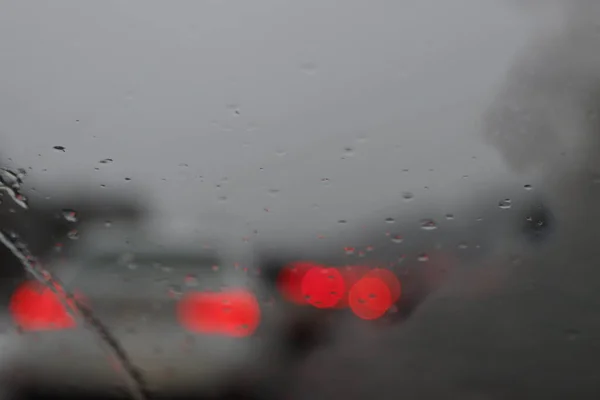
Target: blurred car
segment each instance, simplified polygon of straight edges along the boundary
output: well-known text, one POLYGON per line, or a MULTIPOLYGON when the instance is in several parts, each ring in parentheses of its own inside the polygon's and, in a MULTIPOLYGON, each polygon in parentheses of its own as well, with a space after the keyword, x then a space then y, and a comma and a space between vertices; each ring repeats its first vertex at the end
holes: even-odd
POLYGON ((495 284, 499 284, 499 276, 492 276, 496 270, 501 274, 509 273, 509 265, 517 263, 519 258, 547 243, 555 229, 556 222, 552 212, 541 198, 529 189, 518 192, 508 187, 496 188, 482 195, 474 205, 467 203, 455 208, 455 213, 450 214, 439 208, 420 208, 413 213, 398 215, 391 209, 388 218, 381 222, 365 221, 363 229, 341 239, 337 235, 330 239, 325 237, 318 239, 322 244, 302 243, 287 248, 277 244, 260 246, 258 258, 283 297, 297 304, 327 310, 336 314, 351 314, 364 320, 386 324, 404 321, 432 294, 452 279, 472 280, 473 292, 489 290, 495 284), (372 305, 379 311, 368 312, 364 310, 365 303, 373 302, 378 296, 381 303, 372 305), (309 277, 307 283, 305 277, 319 269, 324 275, 321 279, 309 277), (329 287, 329 292, 324 293, 323 287, 329 287))
MULTIPOLYGON (((45 268, 60 282, 53 289, 32 281, 18 263, 3 284, 3 301, 12 314, 2 316, 4 327, 15 323, 20 329, 4 335, 0 378, 5 388, 17 397, 83 395, 156 397, 244 395, 248 397, 277 398, 284 393, 296 363, 328 337, 338 318, 356 317, 384 325, 405 320, 456 272, 467 270, 492 252, 510 255, 513 242, 541 243, 553 229, 552 214, 535 195, 507 196, 508 190, 496 190, 476 207, 463 206, 454 214, 422 209, 408 215, 393 215, 380 223, 366 221, 367 228, 341 240, 323 240, 321 247, 301 243, 294 247, 256 245, 254 253, 234 263, 228 256, 228 242, 194 241, 195 245, 174 246, 149 239, 135 223, 127 234, 112 226, 96 236, 87 231, 82 239, 69 241, 68 246, 56 241, 80 227, 78 222, 128 217, 132 223, 141 219, 137 208, 122 201, 72 201, 74 207, 25 210, 22 214, 6 213, 11 230, 22 232, 27 242, 36 243, 50 262, 45 268), (45 241, 35 240, 36 233, 28 228, 38 223, 45 241), (68 311, 80 316, 73 319, 68 311)), ((15 264, 14 256, 8 252, 6 259, 15 264)))
POLYGON ((163 395, 167 397, 194 395, 221 397, 233 393, 264 398, 276 397, 286 388, 285 381, 306 344, 318 336, 321 316, 316 310, 298 308, 293 304, 276 300, 275 288, 250 264, 223 265, 221 256, 212 248, 183 248, 165 247, 134 238, 130 241, 116 235, 122 246, 76 247, 70 255, 46 267, 62 283, 52 288, 37 281, 22 279, 13 289, 5 320, 11 318, 18 329, 4 335, 1 371, 2 387, 20 399, 40 395, 78 396, 89 395, 115 396, 137 394, 142 398, 163 395), (72 292, 68 295, 63 288, 68 287, 72 292))

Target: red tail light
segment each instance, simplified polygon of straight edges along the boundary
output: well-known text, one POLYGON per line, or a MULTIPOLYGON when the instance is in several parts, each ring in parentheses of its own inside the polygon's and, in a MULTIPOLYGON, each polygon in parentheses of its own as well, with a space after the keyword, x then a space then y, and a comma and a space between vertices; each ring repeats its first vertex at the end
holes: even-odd
POLYGON ((375 319, 380 317, 401 297, 401 283, 391 271, 382 268, 370 269, 364 266, 348 266, 340 268, 329 267, 309 262, 301 262, 292 264, 282 270, 278 278, 278 287, 284 297, 290 301, 300 304, 309 304, 318 308, 349 308, 359 317, 365 319, 375 319))
MULTIPOLYGON (((75 322, 73 318, 66 309, 64 303, 65 299, 61 299, 62 288, 57 288, 58 294, 51 289, 36 281, 28 281, 19 286, 10 299, 9 309, 14 321, 21 329, 30 331, 41 330, 57 330, 71 328, 75 326, 75 322)), ((67 301, 68 306, 74 307, 73 301, 67 301)))
POLYGON ((381 268, 377 268, 370 271, 364 276, 370 278, 375 278, 381 280, 388 288, 390 292, 391 296, 391 304, 395 303, 400 298, 401 294, 401 286, 400 282, 396 276, 389 270, 381 268))
POLYGON ((301 290, 308 303, 318 308, 333 308, 344 295, 345 291, 345 283, 340 271, 334 268, 327 268, 321 267, 309 270, 303 278, 301 290))
POLYGON ((207 334, 212 334, 236 337, 243 337, 251 335, 259 325, 260 319, 260 308, 254 295, 246 290, 239 289, 216 293, 193 292, 186 295, 179 301, 177 311, 180 324, 186 329, 192 332, 207 334))
POLYGON ((346 290, 341 300, 337 304, 336 308, 350 308, 349 297, 349 293, 352 287, 364 277, 370 270, 365 266, 346 266, 339 269, 343 277, 345 284, 346 290))
POLYGON ((380 318, 392 306, 392 296, 390 289, 382 279, 375 277, 365 276, 352 287, 349 294, 349 302, 351 310, 360 318, 370 320, 380 318))

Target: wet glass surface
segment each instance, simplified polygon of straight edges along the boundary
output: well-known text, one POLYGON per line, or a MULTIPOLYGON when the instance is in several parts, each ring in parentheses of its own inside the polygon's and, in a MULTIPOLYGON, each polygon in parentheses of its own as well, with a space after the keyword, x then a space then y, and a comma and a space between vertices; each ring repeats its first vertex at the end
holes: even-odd
POLYGON ((598 163, 599 7, 593 0, 524 2, 495 0, 355 1, 151 2, 121 1, 4 4, 0 17, 0 297, 0 400, 59 396, 113 398, 230 398, 273 399, 464 398, 468 399, 595 398, 600 389, 596 356, 600 343, 598 260, 600 167, 598 163))

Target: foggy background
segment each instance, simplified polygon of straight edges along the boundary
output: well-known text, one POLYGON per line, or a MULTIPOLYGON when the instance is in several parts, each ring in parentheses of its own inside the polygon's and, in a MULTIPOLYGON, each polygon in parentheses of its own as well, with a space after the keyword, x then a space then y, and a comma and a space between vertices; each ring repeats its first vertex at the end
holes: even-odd
POLYGON ((3 157, 13 166, 29 169, 26 184, 31 201, 41 201, 53 191, 76 186, 119 191, 135 189, 154 206, 156 219, 168 220, 173 233, 199 230, 212 235, 218 228, 243 238, 257 229, 262 240, 313 240, 316 235, 360 228, 355 221, 381 218, 375 211, 400 203, 402 192, 413 192, 416 203, 463 200, 491 183, 510 179, 496 151, 480 139, 482 113, 492 100, 515 54, 525 46, 533 28, 532 16, 513 4, 495 0, 417 1, 351 1, 334 1, 128 1, 27 3, 3 2, 0 17, 0 122, 3 157), (64 153, 52 147, 65 146, 64 153))
POLYGON ((577 13, 561 13, 535 2, 485 1, 334 1, 94 2, 56 2, 45 4, 4 4, 0 19, 0 63, 5 70, 0 79, 0 150, 11 166, 28 168, 26 182, 33 204, 58 191, 76 187, 122 191, 139 190, 137 196, 151 203, 154 218, 148 225, 172 240, 196 234, 225 235, 230 245, 265 243, 307 246, 325 236, 359 235, 365 225, 371 233, 390 215, 419 214, 430 207, 477 212, 479 205, 497 210, 500 198, 516 199, 529 183, 547 197, 561 225, 546 247, 510 247, 512 238, 498 237, 496 251, 479 265, 499 275, 499 284, 475 302, 467 290, 473 283, 460 274, 422 305, 406 324, 380 332, 355 322, 338 325, 336 344, 316 351, 301 367, 293 398, 399 398, 442 398, 449 395, 467 399, 512 398, 534 392, 546 398, 564 398, 577 388, 579 398, 597 398, 598 303, 598 189, 591 188, 587 167, 597 152, 585 123, 575 117, 595 78, 595 45, 570 53, 562 46, 578 35, 557 42, 542 40, 547 32, 569 33, 594 20, 586 11, 593 1, 575 1, 577 13), (580 78, 575 86, 554 85, 562 78, 580 78), (547 80, 528 79, 536 73, 549 66, 547 80), (575 150, 559 162, 562 146, 575 150), (569 109, 545 99, 566 99, 569 109), (565 120, 552 111, 574 112, 565 120), (550 116, 566 125, 545 124, 550 116), (507 262, 517 249, 519 263, 507 262), (500 127, 494 123, 495 110, 502 118, 500 127), (532 160, 538 169, 521 168, 532 160), (513 136, 520 129, 532 135, 513 136))

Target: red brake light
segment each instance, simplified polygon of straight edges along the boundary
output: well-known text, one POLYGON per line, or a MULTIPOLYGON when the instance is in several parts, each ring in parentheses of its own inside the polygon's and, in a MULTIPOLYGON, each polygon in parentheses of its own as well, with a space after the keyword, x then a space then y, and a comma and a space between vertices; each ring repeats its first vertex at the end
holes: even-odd
MULTIPOLYGON (((53 291, 39 282, 35 281, 27 281, 18 287, 11 297, 9 309, 13 319, 18 326, 25 330, 57 330, 71 328, 76 325, 73 318, 66 309, 58 294, 53 291)), ((72 301, 67 302, 73 307, 72 301)))
POLYGON ((370 320, 379 318, 384 315, 392 304, 392 295, 389 288, 382 279, 375 277, 365 276, 351 288, 349 295, 349 303, 352 310, 357 316, 363 319, 370 320))
POLYGON ((396 276, 389 270, 381 268, 377 268, 368 272, 364 277, 375 278, 380 279, 388 288, 390 292, 391 296, 391 304, 395 303, 401 296, 401 286, 400 282, 396 276))
POLYGON ((365 319, 375 319, 380 317, 401 297, 401 284, 395 274, 388 270, 382 268, 370 269, 365 266, 347 266, 340 268, 331 267, 309 262, 297 262, 285 267, 278 276, 277 285, 283 296, 288 300, 298 304, 309 304, 317 308, 349 308, 359 317, 365 319))
POLYGON ((260 319, 260 308, 254 295, 246 290, 239 289, 216 293, 193 292, 186 295, 179 301, 177 312, 180 323, 186 329, 193 332, 207 334, 213 334, 236 337, 243 337, 251 335, 259 325, 260 319))
POLYGON ((344 295, 335 308, 347 308, 350 306, 349 301, 349 292, 354 285, 364 276, 370 271, 366 266, 346 266, 339 269, 343 277, 345 283, 346 291, 344 295))
POLYGON ((302 281, 302 293, 309 303, 315 307, 320 308, 330 308, 335 306, 344 295, 345 291, 345 284, 341 273, 336 268, 313 268, 306 273, 302 281))

